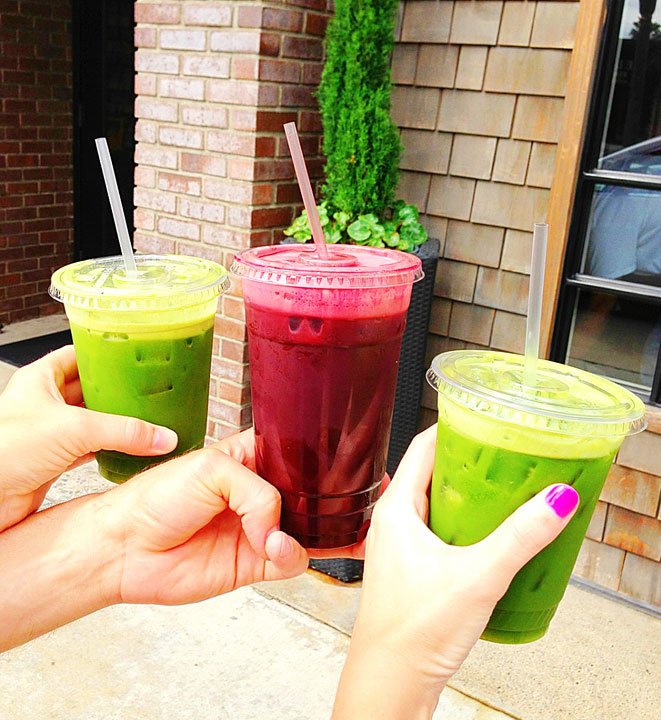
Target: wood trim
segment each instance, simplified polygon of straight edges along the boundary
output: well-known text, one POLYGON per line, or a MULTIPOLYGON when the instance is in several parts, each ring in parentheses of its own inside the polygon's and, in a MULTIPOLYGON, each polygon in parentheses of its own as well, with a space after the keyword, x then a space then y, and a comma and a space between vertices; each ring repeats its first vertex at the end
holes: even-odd
POLYGON ((606 0, 581 0, 575 34, 575 42, 571 58, 560 139, 557 150, 547 218, 549 229, 541 327, 542 355, 548 357, 568 233, 583 141, 590 97, 598 50, 606 14, 606 0))

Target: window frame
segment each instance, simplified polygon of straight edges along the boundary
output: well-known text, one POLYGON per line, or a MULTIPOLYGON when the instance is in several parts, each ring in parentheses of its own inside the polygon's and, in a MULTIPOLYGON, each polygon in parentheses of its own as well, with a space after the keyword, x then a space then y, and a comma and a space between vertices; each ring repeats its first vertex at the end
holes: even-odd
MULTIPOLYGON (((618 57, 618 35, 626 0, 606 0, 606 13, 587 113, 585 137, 581 151, 564 259, 562 267, 555 318, 550 347, 550 359, 565 363, 577 300, 580 289, 642 299, 654 304, 661 304, 661 288, 636 283, 591 276, 580 272, 588 232, 595 186, 599 184, 642 188, 661 191, 661 176, 651 176, 605 170, 597 168, 606 122, 613 75, 618 57)), ((661 406, 661 350, 660 346, 649 396, 638 393, 647 404, 661 406)))

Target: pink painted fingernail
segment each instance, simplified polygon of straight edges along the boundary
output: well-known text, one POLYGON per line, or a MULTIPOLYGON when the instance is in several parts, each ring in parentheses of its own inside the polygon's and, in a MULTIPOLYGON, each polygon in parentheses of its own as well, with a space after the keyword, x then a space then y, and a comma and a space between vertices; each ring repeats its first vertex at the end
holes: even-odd
POLYGON ((567 517, 578 505, 581 497, 573 487, 563 484, 559 484, 552 487, 545 496, 545 501, 558 517, 563 518, 567 517))

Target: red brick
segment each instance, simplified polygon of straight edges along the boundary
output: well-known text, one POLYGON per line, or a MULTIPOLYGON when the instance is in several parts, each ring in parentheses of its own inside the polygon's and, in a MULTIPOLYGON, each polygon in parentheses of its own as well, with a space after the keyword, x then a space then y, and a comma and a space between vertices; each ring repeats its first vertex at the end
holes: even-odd
POLYGON ((180 238, 197 241, 200 237, 200 229, 198 224, 185 222, 166 217, 160 217, 157 223, 158 232, 180 238))
POLYGON ((260 79, 269 81, 295 83, 299 82, 301 71, 301 67, 299 63, 295 61, 289 61, 269 59, 261 59, 259 63, 259 75, 260 79))
POLYGON ((295 58, 321 60, 322 56, 322 43, 320 39, 312 38, 308 38, 297 36, 285 36, 283 39, 282 52, 282 56, 288 58, 295 58))
POLYGON ((300 189, 297 183, 282 183, 277 186, 276 193, 276 203, 301 203, 301 198, 300 189))
POLYGON ((157 127, 155 123, 142 120, 137 120, 135 127, 135 132, 134 136, 137 141, 141 141, 149 143, 155 143, 157 136, 157 127))
MULTIPOLYGON (((254 162, 254 179, 259 180, 289 179, 294 177, 293 165, 290 160, 262 160, 254 162)), ((307 170, 310 171, 309 165, 307 170)))
POLYGON ((146 52, 139 50, 135 55, 135 69, 139 72, 147 72, 163 74, 171 74, 178 75, 180 71, 180 60, 177 54, 164 53, 146 52))
POLYGON ((251 134, 240 134, 229 132, 215 132, 211 131, 207 133, 207 146, 209 150, 238 155, 253 156, 255 151, 255 136, 251 134))
POLYGON ((207 5, 200 4, 198 5, 188 5, 184 6, 184 24, 189 25, 227 26, 231 25, 232 14, 230 6, 224 6, 210 7, 207 5))
POLYGON ((210 203, 194 201, 187 198, 179 198, 179 212, 182 216, 214 223, 222 223, 225 219, 225 206, 210 203))
POLYGON ((316 10, 324 10, 328 9, 326 0, 282 0, 284 4, 302 7, 311 9, 316 10))
POLYGON ((141 208, 135 208, 133 217, 134 217, 134 226, 139 229, 153 231, 155 228, 155 213, 141 208))
POLYGON ((273 200, 273 185, 269 184, 258 184, 252 186, 252 205, 262 205, 271 204, 273 200))
POLYGON ((228 166, 228 173, 231 178, 242 180, 251 180, 255 179, 255 163, 252 159, 242 158, 230 158, 228 166))
POLYGON ((156 96, 156 91, 157 81, 156 77, 151 75, 137 74, 135 77, 134 88, 136 95, 145 96, 156 96))
POLYGON ((297 85, 283 85, 281 92, 281 102, 282 106, 305 107, 316 107, 317 101, 313 94, 314 89, 312 87, 297 85))
MULTIPOLYGON (((214 225, 212 226, 203 226, 202 231, 203 242, 224 247, 229 247, 238 250, 246 247, 242 241, 233 230, 226 228, 214 225)), ((228 265, 226 259, 223 259, 223 263, 227 268, 231 263, 228 265)))
POLYGON ((220 176, 225 176, 227 172, 227 163, 225 157, 213 156, 207 154, 201 155, 182 152, 181 159, 182 170, 220 176))
POLYGON ((242 6, 238 10, 238 23, 239 27, 254 27, 258 28, 261 27, 262 7, 242 6))
POLYGON ((172 97, 181 99, 198 100, 205 100, 205 84, 203 80, 159 77, 159 88, 161 96, 166 97, 172 97))
POLYGON ((160 31, 160 46, 164 49, 192 50, 201 51, 206 50, 207 40, 207 36, 205 31, 189 30, 166 30, 164 29, 160 31))
POLYGON ((247 365, 217 358, 212 358, 211 369, 211 373, 218 378, 222 378, 236 382, 242 383, 247 379, 248 373, 248 369, 247 365))
POLYGON ((173 214, 176 209, 176 200, 175 196, 139 188, 134 188, 134 202, 136 206, 173 214))
POLYGON ((299 132, 321 132, 323 129, 320 112, 301 111, 300 120, 299 132))
POLYGON ((181 193, 198 196, 201 194, 201 178, 161 172, 158 176, 158 189, 172 192, 181 193))
POLYGON ((661 521, 611 505, 608 514, 604 536, 604 542, 610 545, 656 561, 661 560, 661 521))
POLYGON ((136 148, 135 159, 137 163, 141 164, 150 165, 174 170, 177 166, 177 153, 173 150, 166 150, 158 148, 153 148, 144 145, 138 144, 136 148))
POLYGON ((222 357, 240 363, 248 363, 248 344, 226 339, 221 339, 221 353, 222 357))
POLYGON ((156 40, 157 36, 155 28, 147 27, 136 27, 134 30, 134 43, 137 48, 156 48, 156 40))
POLYGON ((238 405, 244 405, 250 402, 251 396, 250 386, 242 385, 223 381, 219 381, 217 385, 217 397, 222 400, 238 405))
POLYGON ((228 112, 226 108, 195 106, 182 107, 182 120, 184 124, 200 125, 206 127, 216 127, 223 128, 228 126, 228 112))
POLYGON ((252 195, 252 185, 227 181, 221 181, 210 179, 205 179, 204 184, 204 194, 209 198, 248 205, 251 201, 252 195))
POLYGON ((241 408, 239 406, 233 405, 211 398, 210 397, 209 406, 209 416, 215 419, 219 419, 238 427, 241 426, 242 418, 243 417, 241 408))
POLYGON ((272 227, 281 227, 289 225, 292 219, 292 207, 278 207, 276 208, 269 208, 253 210, 251 217, 251 227, 257 228, 272 227))
POLYGON ((230 76, 230 59, 225 56, 189 56, 185 55, 183 58, 183 74, 208 77, 227 78, 230 76))
POLYGON ((239 55, 232 58, 232 78, 239 80, 256 80, 258 77, 258 59, 255 57, 246 57, 239 55))
POLYGON ((323 69, 323 63, 304 63, 303 66, 302 80, 303 84, 311 84, 317 86, 321 80, 323 69))
POLYGON ((256 119, 257 111, 255 108, 248 109, 236 108, 231 108, 230 113, 230 124, 233 129, 238 130, 255 131, 257 123, 256 119))
POLYGON ((260 42, 259 51, 261 55, 277 57, 280 53, 280 35, 278 34, 262 32, 260 36, 260 42))
POLYGON ((251 228, 251 218, 250 209, 247 207, 234 205, 228 208, 228 223, 231 225, 242 228, 251 228))
POLYGON ((140 166, 136 166, 134 176, 135 184, 139 186, 151 188, 155 187, 156 181, 156 173, 154 168, 140 166))
POLYGON ((256 31, 245 31, 229 30, 225 31, 212 32, 210 39, 210 50, 218 52, 247 53, 258 53, 260 50, 260 33, 256 31))
POLYGON ((256 116, 256 124, 255 129, 258 131, 269 131, 283 133, 283 125, 290 122, 296 122, 297 118, 297 113, 293 112, 280 112, 274 111, 258 110, 256 116))
POLYGON ((215 262, 221 262, 221 252, 219 248, 207 246, 200 243, 185 243, 180 241, 177 245, 178 253, 181 254, 195 256, 214 261, 215 262))
POLYGON ((281 30, 289 32, 300 32, 303 26, 303 13, 299 11, 270 8, 266 7, 263 11, 262 20, 262 27, 266 29, 275 30, 281 30))
POLYGON ((325 36, 326 30, 328 24, 329 18, 327 15, 317 14, 319 13, 308 12, 306 18, 305 33, 312 35, 325 36))
POLYGON ((209 81, 208 90, 208 97, 211 101, 231 104, 248 105, 255 105, 258 99, 259 87, 256 83, 248 81, 221 80, 219 81, 209 81))
POLYGON ((171 254, 175 252, 175 241, 169 238, 165 238, 153 235, 147 235, 136 232, 134 235, 134 245, 135 249, 142 252, 160 254, 171 254))
POLYGON ((151 4, 141 3, 135 3, 135 19, 136 23, 164 24, 178 24, 180 16, 180 4, 167 4, 155 3, 151 4))
POLYGON ((162 144, 195 149, 201 149, 203 144, 202 140, 203 136, 201 131, 164 126, 159 129, 159 140, 162 144))
POLYGON ((275 154, 276 146, 276 142, 275 138, 268 136, 258 136, 255 140, 255 149, 254 151, 255 157, 273 157, 275 154))

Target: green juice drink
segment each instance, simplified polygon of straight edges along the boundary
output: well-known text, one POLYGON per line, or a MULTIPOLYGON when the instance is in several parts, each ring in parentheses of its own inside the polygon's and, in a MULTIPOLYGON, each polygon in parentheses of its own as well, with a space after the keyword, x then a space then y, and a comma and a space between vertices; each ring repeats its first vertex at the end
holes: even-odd
POLYGON ((532 560, 515 576, 507 592, 495 608, 482 639, 505 643, 525 643, 543 637, 565 591, 569 577, 610 466, 624 436, 643 429, 644 406, 638 398, 612 382, 571 367, 540 360, 534 388, 523 384, 523 357, 492 351, 454 351, 436 357, 426 377, 438 392, 439 415, 436 454, 430 500, 430 528, 447 543, 466 546, 482 540, 509 516, 515 509, 549 485, 562 482, 573 486, 581 497, 578 511, 558 538, 532 560))
POLYGON ((103 450, 96 454, 101 474, 112 481, 121 482, 150 466, 202 446, 205 438, 213 328, 218 296, 227 285, 227 272, 218 264, 197 258, 182 256, 146 256, 136 256, 138 271, 136 278, 128 278, 120 257, 85 261, 64 267, 54 274, 50 291, 52 296, 63 302, 70 322, 85 405, 93 410, 135 417, 173 429, 178 434, 178 445, 172 453, 162 456, 141 457, 103 450))

